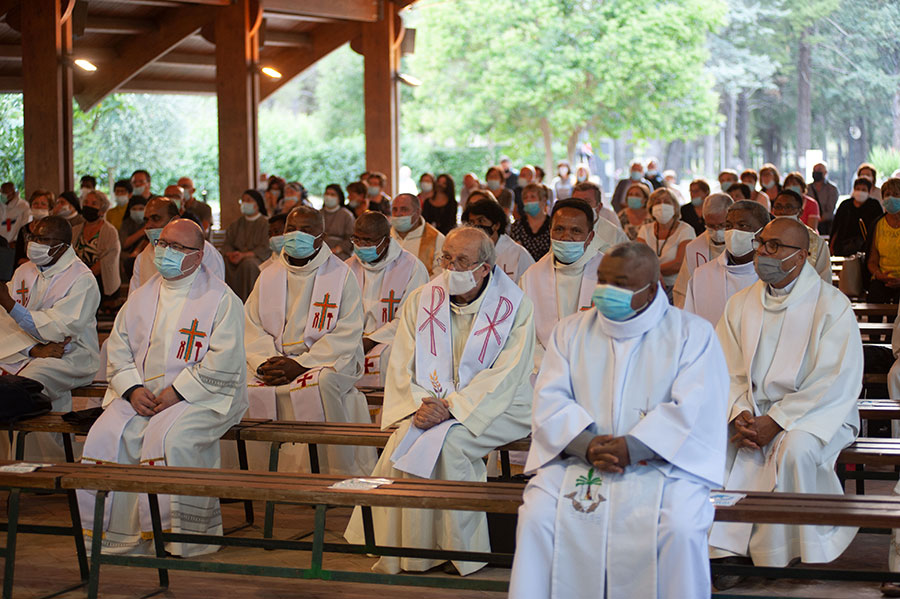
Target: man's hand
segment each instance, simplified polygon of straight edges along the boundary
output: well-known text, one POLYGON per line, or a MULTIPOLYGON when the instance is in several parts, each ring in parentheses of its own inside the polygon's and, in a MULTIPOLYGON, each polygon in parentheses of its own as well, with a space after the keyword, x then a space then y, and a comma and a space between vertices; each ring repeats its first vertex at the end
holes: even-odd
POLYGON ((600 471, 612 473, 623 473, 626 466, 631 465, 625 437, 614 437, 610 435, 600 435, 593 438, 586 452, 586 460, 600 471))
POLYGON ((257 368, 257 375, 267 386, 277 386, 289 383, 304 373, 308 370, 292 359, 282 356, 274 356, 266 361, 257 368))
POLYGON ((62 358, 65 352, 65 346, 71 341, 71 337, 66 337, 63 342, 50 343, 44 344, 37 344, 30 349, 29 356, 37 358, 62 358))
POLYGON ((379 343, 369 338, 363 338, 363 344, 364 354, 366 355, 379 343))
POLYGON ((144 387, 138 387, 132 391, 129 400, 132 406, 139 415, 147 417, 151 417, 155 414, 155 410, 157 406, 157 400, 153 393, 144 387))
POLYGON ((758 433, 756 427, 756 420, 748 410, 743 410, 732 422, 734 427, 735 433, 731 438, 731 442, 737 444, 739 448, 759 449, 758 438, 758 433))
POLYGON ((442 398, 424 397, 421 405, 416 412, 413 419, 413 423, 418 429, 427 430, 450 418, 449 403, 442 398))
POLYGON ((175 392, 173 386, 168 386, 156 397, 156 406, 153 413, 157 414, 181 401, 177 394, 175 392))
POLYGON ((773 440, 775 436, 784 429, 768 415, 763 415, 756 419, 757 442, 760 447, 763 447, 767 445, 773 440))
POLYGON ((5 282, 0 282, 0 304, 8 313, 12 310, 16 303, 14 299, 10 296, 8 287, 5 282))

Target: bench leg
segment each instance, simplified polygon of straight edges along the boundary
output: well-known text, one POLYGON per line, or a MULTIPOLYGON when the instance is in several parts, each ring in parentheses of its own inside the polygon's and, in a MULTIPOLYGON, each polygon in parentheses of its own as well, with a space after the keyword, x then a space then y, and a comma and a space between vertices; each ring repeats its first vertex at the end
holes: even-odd
POLYGON ((365 546, 367 553, 371 554, 375 552, 376 544, 371 506, 361 506, 361 513, 363 522, 365 546))
POLYGON ((310 472, 314 474, 320 474, 320 469, 318 452, 316 444, 308 444, 308 450, 310 465, 310 472))
POLYGON ((509 453, 510 452, 503 450, 500 451, 501 467, 501 480, 511 480, 511 469, 509 453))
POLYGON ((311 564, 309 570, 309 578, 314 578, 323 579, 323 562, 324 542, 327 506, 319 504, 315 508, 315 525, 312 549, 311 564))
POLYGON ((97 599, 99 587, 99 578, 101 562, 103 527, 105 505, 105 500, 107 495, 107 491, 97 491, 95 499, 93 532, 89 582, 88 587, 87 599, 97 599))
POLYGON ((74 463, 74 454, 72 442, 72 435, 64 432, 63 436, 63 442, 64 448, 65 458, 68 463, 74 463))
MULTIPOLYGON (((148 497, 156 557, 161 558, 166 557, 165 544, 163 538, 163 533, 157 495, 150 493, 148 497)), ((160 587, 164 589, 168 587, 169 583, 168 573, 168 569, 159 568, 158 572, 160 587)))
POLYGON ((69 490, 66 492, 72 525, 72 531, 82 582, 85 583, 89 580, 90 573, 87 559, 81 519, 77 498, 75 490, 69 490))
MULTIPOLYGON (((248 458, 247 455, 246 442, 238 438, 237 443, 237 448, 239 464, 239 468, 242 470, 249 470, 248 458)), ((245 521, 247 525, 252 525, 254 522, 254 515, 253 502, 248 500, 244 502, 245 516, 245 521)))
POLYGON ((19 513, 20 489, 11 489, 8 502, 8 520, 7 539, 5 553, 4 579, 3 586, 3 599, 11 599, 13 590, 18 517, 19 513))
POLYGON ((856 469, 861 477, 856 480, 856 493, 859 495, 865 495, 865 479, 863 478, 865 465, 863 464, 857 464, 856 469))
POLYGON ((15 456, 15 461, 24 461, 25 441, 28 434, 28 431, 19 431, 16 433, 15 456))
MULTIPOLYGON (((265 507, 264 530, 264 538, 268 539, 272 538, 273 533, 274 515, 275 504, 272 502, 266 502, 265 507)), ((279 453, 281 446, 281 442, 273 442, 270 448, 269 471, 277 473, 279 457, 279 453)))

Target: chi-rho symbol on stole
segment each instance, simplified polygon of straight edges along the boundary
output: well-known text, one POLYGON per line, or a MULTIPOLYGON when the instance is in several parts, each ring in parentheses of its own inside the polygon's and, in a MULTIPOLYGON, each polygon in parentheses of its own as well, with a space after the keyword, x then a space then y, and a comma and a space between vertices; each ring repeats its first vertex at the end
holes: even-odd
POLYGON ((194 318, 190 327, 179 329, 179 333, 187 336, 187 340, 182 340, 179 347, 177 355, 177 359, 182 359, 186 362, 190 362, 192 353, 194 352, 195 359, 199 359, 200 352, 202 348, 202 339, 206 337, 208 333, 198 330, 198 319, 194 318))
POLYGON ((430 338, 430 352, 433 356, 437 357, 434 329, 436 325, 442 332, 447 333, 447 327, 437 317, 438 312, 446 298, 445 292, 443 288, 437 285, 432 287, 431 302, 431 309, 423 308, 428 315, 425 321, 419 328, 420 332, 429 326, 430 338))
POLYGON ((479 363, 483 364, 487 349, 492 337, 496 339, 497 344, 502 347, 503 341, 496 328, 513 314, 513 305, 511 301, 504 296, 500 296, 499 300, 494 312, 493 318, 486 316, 488 325, 474 332, 475 337, 485 334, 484 342, 479 355, 479 363), (501 316, 500 312, 502 308, 503 312, 501 316))

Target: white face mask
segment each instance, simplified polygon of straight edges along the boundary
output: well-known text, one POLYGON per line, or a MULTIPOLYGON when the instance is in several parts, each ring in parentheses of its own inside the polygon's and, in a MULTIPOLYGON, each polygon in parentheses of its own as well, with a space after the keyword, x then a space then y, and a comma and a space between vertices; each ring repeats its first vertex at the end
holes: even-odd
POLYGON ((46 209, 31 209, 32 218, 35 220, 40 220, 47 217, 49 215, 49 211, 46 209))
POLYGON ((742 257, 753 251, 752 243, 755 236, 758 232, 751 232, 735 229, 731 229, 724 232, 724 238, 727 251, 734 257, 742 257))
POLYGON ((51 262, 53 258, 50 254, 51 250, 58 246, 49 246, 32 241, 27 244, 26 253, 28 259, 38 266, 44 266, 51 262))
POLYGON ((339 202, 338 197, 334 195, 329 194, 323 196, 323 201, 324 207, 331 209, 336 208, 339 202))
POLYGON ((725 236, 725 231, 720 229, 716 230, 707 229, 709 232, 710 237, 714 243, 720 245, 724 242, 725 236))
POLYGON ((854 200, 859 203, 865 202, 868 198, 868 192, 864 191, 854 191, 852 195, 854 200))
POLYGON ((460 271, 444 270, 448 289, 450 295, 459 295, 467 293, 475 288, 476 283, 473 272, 477 269, 484 263, 479 263, 470 270, 464 271, 460 271))
POLYGON ((133 195, 138 196, 142 196, 145 190, 145 186, 134 186, 133 189, 133 195))
POLYGON ((661 224, 666 224, 670 222, 674 216, 675 212, 674 207, 667 203, 660 203, 653 206, 651 213, 654 219, 661 224))
POLYGON ((129 199, 129 195, 115 195, 115 201, 117 206, 122 206, 127 204, 129 199))

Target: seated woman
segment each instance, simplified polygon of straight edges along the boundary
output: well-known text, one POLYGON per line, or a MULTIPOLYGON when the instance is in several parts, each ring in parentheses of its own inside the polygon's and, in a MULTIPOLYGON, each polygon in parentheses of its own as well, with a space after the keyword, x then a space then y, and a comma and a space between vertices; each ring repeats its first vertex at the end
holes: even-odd
POLYGON ((633 241, 637 239, 639 229, 644 225, 654 222, 647 209, 647 205, 650 195, 650 191, 648 187, 641 183, 632 183, 626 191, 625 206, 618 214, 621 225, 629 240, 633 241))
POLYGON ((868 269, 871 275, 867 297, 868 303, 897 303, 900 298, 900 179, 891 178, 884 182, 881 189, 885 214, 877 220, 870 235, 870 249, 867 261, 868 269))
POLYGON ((840 203, 836 211, 832 225, 830 243, 831 256, 851 256, 866 249, 866 243, 876 221, 881 217, 884 212, 879 201, 869 195, 873 184, 868 179, 858 178, 854 183, 852 197, 840 203))
POLYGON ((144 211, 148 200, 141 195, 133 195, 128 201, 125 214, 118 232, 121 246, 121 261, 126 279, 130 281, 134 268, 134 264, 137 257, 149 241, 145 233, 144 211))
POLYGON ((452 185, 441 185, 439 184, 435 187, 433 196, 425 201, 422 207, 422 218, 434 227, 440 232, 445 235, 457 225, 457 209, 458 205, 453 195, 453 189, 452 185))
POLYGON ((680 207, 680 220, 689 225, 694 229, 696 235, 702 234, 706 229, 702 211, 704 201, 710 194, 710 185, 705 179, 699 178, 692 181, 689 186, 691 198, 690 202, 680 207))
POLYGON ((550 219, 547 214, 548 206, 548 188, 542 185, 530 182, 522 191, 522 198, 524 215, 513 224, 510 230, 510 237, 526 249, 536 262, 550 250, 550 219))
POLYGON ((81 201, 77 195, 71 191, 64 191, 57 197, 55 202, 51 211, 51 215, 60 216, 67 219, 69 223, 73 228, 79 225, 84 224, 85 220, 81 214, 81 201))
POLYGON ((26 253, 27 244, 34 230, 35 226, 40 220, 49 215, 54 203, 54 194, 48 190, 36 189, 31 195, 28 201, 31 211, 32 220, 25 226, 20 229, 15 244, 15 263, 18 266, 28 261, 26 253))
POLYGON ((870 192, 870 196, 882 203, 882 190, 877 185, 877 170, 871 163, 865 162, 860 164, 856 173, 856 177, 868 179, 872 185, 870 192))
POLYGON ((227 227, 222 252, 225 259, 225 281, 242 301, 246 301, 258 277, 260 264, 271 255, 268 239, 268 229, 267 212, 263 197, 257 190, 248 189, 243 193, 240 201, 242 216, 227 227))
POLYGON ((103 192, 92 190, 85 195, 82 210, 82 216, 85 220, 84 224, 73 227, 72 238, 72 247, 78 257, 89 267, 96 278, 102 296, 100 310, 112 310, 119 293, 121 284, 120 267, 120 245, 118 233, 114 226, 103 218, 110 205, 108 198, 103 192))
POLYGON ((811 197, 806 194, 807 190, 807 185, 801 173, 797 172, 791 172, 785 178, 783 184, 783 188, 795 192, 803 198, 804 202, 800 218, 801 222, 806 225, 811 229, 816 230, 820 219, 820 212, 818 203, 811 197))
POLYGON ((344 193, 339 184, 328 184, 323 195, 324 241, 336 256, 342 260, 348 259, 353 253, 353 246, 350 239, 354 232, 355 218, 352 212, 344 203, 344 193))
POLYGON ((661 282, 671 303, 673 287, 684 258, 687 244, 696 237, 694 228, 680 220, 678 203, 671 191, 666 188, 659 188, 650 194, 647 205, 654 222, 643 225, 638 232, 637 241, 644 243, 656 252, 660 262, 661 282))
POLYGON ((765 163, 759 172, 759 180, 765 200, 768 204, 766 209, 770 209, 771 204, 780 192, 782 188, 779 171, 776 166, 770 163, 765 163))

